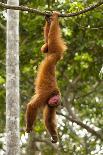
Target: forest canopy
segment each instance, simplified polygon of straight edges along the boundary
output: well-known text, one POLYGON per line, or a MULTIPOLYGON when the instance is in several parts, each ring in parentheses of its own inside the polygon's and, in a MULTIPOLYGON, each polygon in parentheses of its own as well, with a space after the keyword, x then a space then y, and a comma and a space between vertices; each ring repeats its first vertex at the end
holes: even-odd
MULTIPOLYGON (((93 10, 75 17, 60 17, 59 19, 63 37, 65 40, 68 48, 63 59, 58 64, 56 73, 58 84, 60 88, 62 96, 62 106, 58 109, 57 113, 59 134, 59 143, 56 148, 50 141, 46 132, 42 119, 41 114, 37 119, 36 123, 34 127, 34 132, 32 136, 28 139, 28 135, 23 133, 25 133, 25 115, 26 105, 29 100, 34 93, 34 86, 33 84, 37 74, 37 70, 40 63, 44 56, 40 50, 41 47, 44 42, 43 35, 43 29, 45 21, 45 16, 40 16, 35 13, 30 13, 26 11, 20 12, 20 80, 20 124, 21 146, 21 153, 25 155, 26 153, 32 155, 32 152, 37 152, 43 155, 56 155, 57 153, 60 155, 101 155, 103 152, 103 110, 103 34, 103 14, 102 16, 103 5, 93 10)), ((5 142, 4 138, 5 132, 5 121, 6 113, 5 109, 6 105, 5 100, 6 71, 5 69, 6 67, 5 57, 6 53, 6 25, 7 15, 6 10, 0 9, 0 119, 0 153, 2 154, 5 150, 5 142)), ((32 1, 23 0, 19 2, 21 6, 27 6, 31 8, 35 8, 42 11, 53 10, 57 10, 63 13, 70 13, 77 12, 84 9, 89 6, 98 2, 97 0, 84 0, 86 1, 79 0, 73 1, 75 0, 45 0, 47 1, 41 0, 32 1)), ((1 1, 5 4, 5 0, 1 1)))

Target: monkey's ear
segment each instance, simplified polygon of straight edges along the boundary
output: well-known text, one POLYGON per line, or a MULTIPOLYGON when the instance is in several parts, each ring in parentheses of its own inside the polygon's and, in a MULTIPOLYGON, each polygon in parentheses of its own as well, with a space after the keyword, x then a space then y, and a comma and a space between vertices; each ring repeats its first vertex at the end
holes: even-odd
POLYGON ((46 53, 48 53, 48 44, 46 42, 41 48, 41 52, 46 53))

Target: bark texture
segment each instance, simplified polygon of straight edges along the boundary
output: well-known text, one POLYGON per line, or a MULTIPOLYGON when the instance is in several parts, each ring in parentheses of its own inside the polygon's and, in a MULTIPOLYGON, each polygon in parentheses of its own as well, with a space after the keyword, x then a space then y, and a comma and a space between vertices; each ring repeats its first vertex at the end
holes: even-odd
MULTIPOLYGON (((20 153, 20 144, 19 125, 19 11, 11 10, 8 9, 7 12, 7 42, 6 61, 6 155, 19 155, 20 153)), ((9 0, 7 1, 8 5, 19 5, 19 0, 9 0)))

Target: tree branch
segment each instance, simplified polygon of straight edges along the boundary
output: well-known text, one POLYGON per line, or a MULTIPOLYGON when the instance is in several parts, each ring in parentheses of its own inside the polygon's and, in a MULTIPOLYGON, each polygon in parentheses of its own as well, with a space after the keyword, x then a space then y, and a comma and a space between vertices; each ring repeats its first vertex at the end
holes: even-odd
POLYGON ((57 153, 57 148, 54 144, 53 146, 53 143, 46 139, 42 139, 41 137, 34 137, 34 140, 38 142, 42 142, 46 143, 46 144, 51 146, 53 150, 54 149, 57 153))
POLYGON ((100 85, 101 81, 100 81, 98 82, 97 82, 92 90, 85 94, 74 98, 77 99, 83 98, 90 95, 94 92, 95 92, 98 86, 100 85))
MULTIPOLYGON (((1 8, 10 9, 17 10, 26 11, 37 14, 43 16, 47 15, 51 16, 52 13, 51 12, 41 11, 37 9, 31 8, 29 8, 25 6, 18 6, 10 5, 0 2, 0 6, 1 8)), ((99 2, 88 7, 83 10, 82 10, 78 12, 71 13, 67 14, 61 14, 58 16, 63 17, 71 17, 79 15, 87 12, 93 10, 98 7, 102 5, 103 4, 103 0, 100 0, 99 2)))
MULTIPOLYGON (((34 142, 34 141, 46 143, 46 144, 51 146, 54 151, 55 149, 56 153, 58 150, 57 149, 57 145, 54 145, 49 139, 40 137, 35 135, 34 131, 32 131, 32 132, 28 134, 30 139, 29 140, 34 142)), ((25 131, 24 130, 24 132, 25 132, 25 131)))
POLYGON ((103 140, 103 136, 98 132, 97 132, 93 129, 88 126, 80 121, 70 117, 59 112, 57 112, 57 114, 63 116, 68 119, 70 119, 68 120, 74 123, 75 123, 83 128, 84 128, 93 135, 102 140, 103 140))
POLYGON ((69 114, 69 116, 70 114, 72 118, 77 119, 76 114, 77 113, 73 112, 72 107, 73 101, 74 103, 75 95, 75 91, 73 91, 76 87, 77 84, 81 77, 80 73, 71 83, 70 82, 66 89, 63 96, 64 100, 63 102, 65 106, 65 107, 67 110, 69 114))

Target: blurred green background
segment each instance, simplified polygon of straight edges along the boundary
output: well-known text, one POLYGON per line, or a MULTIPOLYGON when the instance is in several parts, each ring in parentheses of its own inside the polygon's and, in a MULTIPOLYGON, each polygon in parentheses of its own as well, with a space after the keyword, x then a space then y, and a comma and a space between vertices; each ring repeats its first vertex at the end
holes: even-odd
MULTIPOLYGON (((20 114, 21 147, 21 155, 30 155, 34 154, 47 155, 57 155, 55 154, 64 155, 103 155, 103 144, 101 139, 87 131, 86 129, 76 124, 71 122, 68 117, 72 117, 82 122, 93 129, 103 137, 103 83, 102 79, 103 73, 103 15, 102 13, 103 9, 103 5, 90 12, 75 17, 67 18, 60 18, 60 24, 62 31, 62 35, 68 46, 68 50, 65 52, 64 59, 59 62, 57 66, 57 70, 56 74, 57 76, 58 84, 60 88, 62 96, 62 106, 58 109, 59 113, 57 116, 58 120, 59 142, 56 146, 51 143, 48 135, 45 129, 42 118, 42 113, 38 116, 34 130, 35 134, 34 134, 28 138, 27 134, 24 134, 25 126, 25 113, 26 105, 29 100, 34 93, 34 88, 33 84, 37 73, 38 66, 43 58, 44 56, 40 50, 41 47, 44 42, 43 33, 43 29, 45 21, 44 17, 32 13, 24 12, 20 12, 20 105, 21 109, 20 114), (67 117, 61 116, 63 114, 67 117)), ((5 81, 6 75, 5 71, 6 35, 6 11, 0 10, 0 150, 2 154, 4 148, 5 120, 5 81)), ((24 5, 30 7, 36 8, 42 11, 47 10, 56 10, 67 13, 76 12, 98 1, 99 0, 34 0, 36 1, 30 0, 20 0, 20 5, 24 5)), ((7 2, 4 0, 2 0, 2 2, 7 2)))

